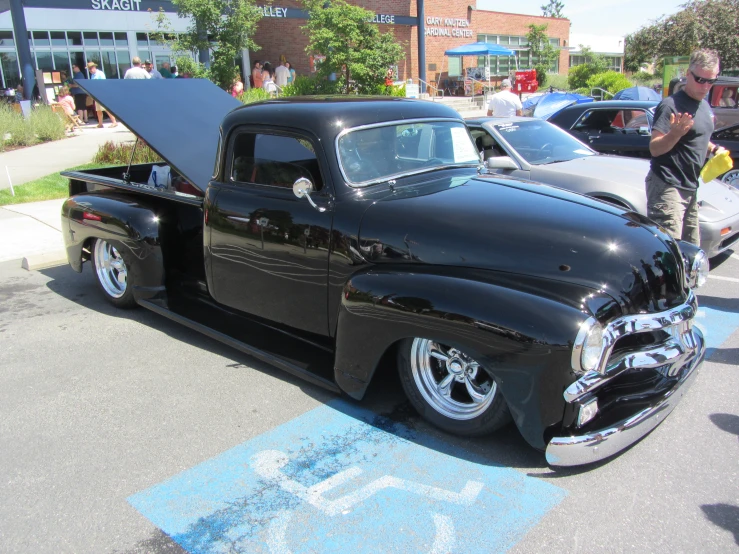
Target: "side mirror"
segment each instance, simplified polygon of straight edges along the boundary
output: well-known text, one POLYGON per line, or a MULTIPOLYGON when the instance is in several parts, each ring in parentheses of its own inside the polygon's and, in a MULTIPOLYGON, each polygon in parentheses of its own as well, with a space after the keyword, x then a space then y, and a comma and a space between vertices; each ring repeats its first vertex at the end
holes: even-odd
POLYGON ((325 211, 326 207, 318 207, 312 199, 310 193, 314 192, 315 188, 312 182, 308 179, 304 177, 301 177, 294 182, 293 187, 293 192, 298 199, 305 197, 314 208, 321 212, 325 211))
POLYGON ((640 126, 638 130, 639 135, 647 136, 651 136, 651 134, 650 130, 648 126, 640 126))
POLYGON ((498 157, 492 157, 487 159, 485 163, 487 169, 507 169, 514 170, 519 169, 518 165, 508 156, 502 156, 498 157))

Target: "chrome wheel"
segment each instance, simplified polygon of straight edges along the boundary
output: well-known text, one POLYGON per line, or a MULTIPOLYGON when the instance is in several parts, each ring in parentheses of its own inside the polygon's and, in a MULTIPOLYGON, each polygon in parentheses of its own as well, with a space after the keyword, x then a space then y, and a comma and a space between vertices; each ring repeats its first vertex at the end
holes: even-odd
POLYGON ((117 299, 123 297, 127 290, 128 272, 126 265, 118 250, 109 243, 98 238, 95 243, 93 258, 98 279, 104 291, 111 297, 117 299))
POLYGON ((497 386, 491 375, 474 360, 461 351, 427 339, 415 338, 412 343, 410 357, 410 367, 413 379, 418 390, 428 405, 440 414, 453 420, 469 420, 482 415, 490 406, 496 396, 497 386))
POLYGON ((739 169, 733 169, 724 174, 721 178, 722 181, 726 183, 735 188, 739 189, 739 169))

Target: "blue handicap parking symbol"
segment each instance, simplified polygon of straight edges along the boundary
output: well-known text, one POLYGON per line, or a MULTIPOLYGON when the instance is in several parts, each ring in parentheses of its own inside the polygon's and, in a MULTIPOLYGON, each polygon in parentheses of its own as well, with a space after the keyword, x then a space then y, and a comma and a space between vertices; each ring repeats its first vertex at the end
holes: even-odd
POLYGON ((567 495, 563 489, 510 468, 494 466, 444 442, 418 433, 404 426, 342 400, 335 400, 128 499, 129 503, 189 552, 259 552, 279 554, 310 552, 382 552, 485 553, 505 551, 521 539, 538 521, 567 495))
POLYGON ((704 334, 706 342, 706 359, 709 359, 715 352, 739 327, 739 313, 706 306, 699 306, 696 318, 696 324, 704 334))

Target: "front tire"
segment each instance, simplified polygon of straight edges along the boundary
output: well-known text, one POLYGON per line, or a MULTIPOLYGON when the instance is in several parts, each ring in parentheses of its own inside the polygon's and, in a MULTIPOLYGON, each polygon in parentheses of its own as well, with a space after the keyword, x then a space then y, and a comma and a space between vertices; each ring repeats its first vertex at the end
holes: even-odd
POLYGON ((93 265, 98 284, 107 300, 116 307, 126 309, 132 308, 136 306, 133 294, 133 284, 130 269, 117 248, 110 243, 102 239, 95 239, 92 254, 93 265))
POLYGON ((722 181, 738 189, 739 189, 739 169, 734 169, 725 173, 721 178, 722 181))
POLYGON ((399 345, 398 360, 400 379, 409 401, 424 419, 444 430, 457 435, 476 436, 490 433, 502 427, 510 421, 510 412, 493 376, 469 355, 460 350, 428 339, 415 338, 405 340, 399 345))

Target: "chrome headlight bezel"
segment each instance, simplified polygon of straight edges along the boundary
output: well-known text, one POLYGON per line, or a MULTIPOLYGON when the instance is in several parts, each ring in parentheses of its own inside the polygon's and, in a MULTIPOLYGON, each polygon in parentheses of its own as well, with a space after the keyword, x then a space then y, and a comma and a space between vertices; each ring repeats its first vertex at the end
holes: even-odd
POLYGON ((700 250, 693 259, 688 274, 688 286, 692 289, 697 289, 704 285, 707 279, 710 269, 708 257, 704 250, 700 250))
POLYGON ((573 346, 571 363, 574 370, 578 373, 583 373, 591 371, 603 372, 603 356, 607 346, 607 342, 606 337, 607 331, 605 327, 592 316, 581 324, 573 346))

